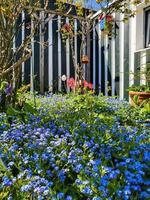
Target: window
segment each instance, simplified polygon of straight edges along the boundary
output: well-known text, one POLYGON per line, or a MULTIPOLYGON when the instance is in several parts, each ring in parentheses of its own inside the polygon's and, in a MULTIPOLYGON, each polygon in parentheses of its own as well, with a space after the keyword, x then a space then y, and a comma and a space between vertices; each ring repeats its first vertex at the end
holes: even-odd
POLYGON ((145 14, 146 14, 145 17, 146 17, 145 24, 145 32, 146 30, 145 35, 145 45, 146 47, 150 47, 150 9, 146 11, 145 14))

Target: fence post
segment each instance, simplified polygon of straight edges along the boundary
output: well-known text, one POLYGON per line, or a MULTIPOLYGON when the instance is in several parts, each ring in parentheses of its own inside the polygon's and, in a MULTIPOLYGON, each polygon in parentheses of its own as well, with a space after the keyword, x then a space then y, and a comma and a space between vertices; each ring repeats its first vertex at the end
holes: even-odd
MULTIPOLYGON (((70 47, 69 38, 67 38, 66 43, 66 73, 68 79, 70 76, 70 47)), ((67 16, 66 21, 66 23, 69 24, 69 19, 67 16)), ((67 85, 67 92, 71 91, 70 90, 70 89, 67 85)))
POLYGON ((31 83, 30 91, 33 92, 34 92, 34 35, 32 35, 34 28, 34 23, 32 19, 31 20, 31 36, 32 34, 31 43, 32 55, 30 59, 30 85, 31 83))
MULTIPOLYGON (((86 65, 83 63, 83 78, 86 79, 87 79, 88 76, 87 73, 88 75, 86 65)), ((82 41, 85 41, 86 39, 84 34, 83 33, 85 32, 84 27, 84 22, 82 22, 82 41)), ((83 50, 82 54, 85 55, 86 55, 86 49, 85 44, 83 48, 82 50, 83 50)))
POLYGON ((105 71, 104 69, 105 77, 105 96, 108 96, 108 35, 105 35, 104 45, 104 49, 105 55, 104 54, 105 60, 105 71))
POLYGON ((120 68, 120 83, 119 94, 120 100, 123 100, 124 98, 124 24, 123 20, 124 18, 124 14, 120 14, 120 23, 119 36, 119 40, 120 56, 120 62, 119 60, 120 68))
MULTIPOLYGON (((22 44, 24 42, 25 36, 25 13, 26 12, 22 11, 22 44)), ((22 66, 22 82, 24 82, 25 70, 25 64, 23 61, 22 66)))
POLYGON ((41 11, 40 14, 40 18, 41 22, 40 27, 40 91, 43 95, 44 91, 44 29, 45 25, 44 20, 45 16, 44 18, 44 11, 41 11))
POLYGON ((48 83, 49 91, 52 91, 53 81, 53 32, 52 21, 53 15, 50 14, 49 17, 50 18, 48 22, 48 83))
POLYGON ((62 74, 60 73, 62 73, 61 66, 62 68, 61 63, 62 65, 61 60, 61 54, 62 56, 61 51, 61 35, 60 31, 61 27, 61 16, 58 16, 58 91, 61 91, 62 87, 61 89, 62 83, 61 85, 62 81, 61 83, 61 78, 62 74))
MULTIPOLYGON (((136 45, 136 16, 133 18, 132 16, 129 20, 129 86, 132 86, 134 83, 134 64, 136 45)), ((131 6, 131 9, 134 9, 134 6, 131 6)))
POLYGON ((101 53, 102 55, 101 47, 102 49, 101 44, 101 39, 102 39, 101 35, 101 31, 99 25, 99 23, 97 27, 98 35, 98 51, 99 57, 98 55, 99 59, 98 74, 98 92, 101 93, 101 74, 102 62, 101 53))
POLYGON ((87 81, 92 81, 90 80, 91 76, 91 65, 90 65, 92 61, 91 58, 91 51, 90 53, 91 49, 91 37, 89 32, 87 35, 86 44, 86 46, 84 50, 85 53, 83 54, 87 54, 88 58, 89 58, 89 62, 88 63, 83 65, 84 67, 84 71, 86 71, 86 75, 88 75, 86 77, 87 81))
MULTIPOLYGON (((115 49, 115 36, 113 33, 111 41, 111 95, 114 96, 115 94, 115 69, 116 65, 115 54, 116 50, 115 49)), ((113 25, 113 29, 115 32, 115 21, 113 25)), ((113 13, 113 17, 115 20, 115 13, 113 13)))
POLYGON ((96 36, 95 23, 93 23, 93 87, 94 91, 96 88, 96 36))
MULTIPOLYGON (((74 19, 74 32, 75 34, 74 41, 75 55, 75 60, 76 64, 78 64, 77 53, 78 55, 77 42, 77 19, 74 19)), ((76 70, 75 68, 75 70, 75 81, 77 77, 76 70)))

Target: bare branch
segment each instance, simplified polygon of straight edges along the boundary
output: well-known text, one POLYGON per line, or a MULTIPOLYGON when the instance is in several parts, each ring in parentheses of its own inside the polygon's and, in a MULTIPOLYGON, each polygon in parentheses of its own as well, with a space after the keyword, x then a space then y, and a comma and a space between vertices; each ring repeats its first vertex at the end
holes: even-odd
POLYGON ((10 72, 14 70, 19 67, 22 63, 26 61, 30 58, 32 54, 31 50, 27 49, 25 50, 28 52, 24 57, 20 59, 14 64, 12 66, 5 70, 0 73, 0 78, 4 77, 5 76, 10 72))

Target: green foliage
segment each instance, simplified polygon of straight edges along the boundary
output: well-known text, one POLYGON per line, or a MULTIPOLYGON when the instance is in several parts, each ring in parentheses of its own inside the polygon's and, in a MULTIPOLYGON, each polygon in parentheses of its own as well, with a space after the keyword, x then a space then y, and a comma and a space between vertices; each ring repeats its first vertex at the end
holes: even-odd
POLYGON ((39 23, 38 17, 36 16, 37 12, 35 9, 41 8, 40 0, 36 0, 32 1, 28 0, 2 0, 0 4, 0 59, 0 94, 2 98, 2 101, 0 101, 0 110, 6 110, 9 104, 14 107, 18 99, 17 95, 18 89, 20 86, 20 69, 23 63, 30 58, 31 54, 31 39, 34 35, 37 29, 36 29, 39 23), (23 12, 31 19, 34 21, 34 27, 25 37, 21 44, 14 45, 17 37, 22 28, 22 26, 26 27, 26 20, 22 21, 20 20, 23 12), (2 89, 5 87, 4 83, 8 85, 9 83, 12 87, 12 91, 8 94, 2 89))
POLYGON ((141 77, 145 79, 145 85, 136 85, 138 84, 133 85, 130 87, 129 87, 128 91, 132 91, 143 92, 150 92, 150 63, 145 63, 147 64, 143 67, 142 65, 141 68, 137 73, 133 73, 134 79, 135 80, 140 80, 141 78, 141 77))
POLYGON ((129 87, 128 91, 132 91, 143 92, 150 92, 150 87, 147 85, 131 85, 133 86, 129 87))
MULTIPOLYGON (((15 93, 11 84, 5 81, 2 81, 0 85, 0 112, 4 112, 7 114, 7 118, 6 122, 2 121, 2 123, 9 123, 11 124, 14 119, 17 119, 23 122, 27 122, 29 113, 32 114, 36 114, 35 104, 33 105, 30 104, 26 102, 26 95, 27 97, 26 91, 28 90, 29 86, 30 85, 24 86, 23 86, 18 90, 15 93)), ((33 96, 32 98, 34 99, 33 96)), ((31 96, 30 97, 31 99, 31 96)))
POLYGON ((133 100, 137 106, 139 103, 139 96, 138 95, 134 95, 133 100))
POLYGON ((37 114, 37 110, 30 105, 31 104, 25 103, 24 103, 23 107, 19 108, 21 107, 18 107, 14 108, 9 106, 6 111, 6 112, 8 119, 9 122, 12 122, 13 118, 19 119, 18 120, 23 122, 26 123, 28 122, 28 116, 29 114, 33 114, 35 115, 37 114))
POLYGON ((7 108, 12 102, 12 98, 13 94, 12 89, 12 85, 6 81, 2 81, 0 84, 0 111, 5 111, 7 108))
POLYGON ((136 125, 136 120, 142 120, 146 119, 146 115, 140 107, 138 108, 134 108, 129 106, 127 102, 121 102, 117 104, 118 100, 114 98, 109 99, 109 98, 102 96, 94 96, 91 92, 88 92, 82 95, 75 94, 77 95, 70 94, 66 96, 55 96, 55 98, 52 98, 48 100, 52 106, 47 107, 47 103, 44 104, 40 102, 47 102, 46 98, 45 97, 41 98, 42 97, 36 99, 37 103, 37 108, 41 107, 42 104, 44 110, 47 109, 49 110, 49 115, 43 116, 42 121, 43 119, 42 123, 46 123, 50 119, 54 119, 58 125, 62 126, 66 124, 66 121, 73 126, 75 121, 78 121, 78 119, 85 122, 86 123, 92 124, 93 123, 93 119, 99 117, 103 122, 107 124, 107 122, 110 126, 114 123, 114 119, 119 119, 121 124, 124 125, 132 125, 130 126, 136 125), (56 97, 57 101, 55 102, 54 103, 56 97), (42 99, 42 101, 39 100, 42 99))
POLYGON ((148 100, 146 100, 143 104, 143 108, 142 109, 143 113, 145 113, 150 114, 150 99, 148 100))

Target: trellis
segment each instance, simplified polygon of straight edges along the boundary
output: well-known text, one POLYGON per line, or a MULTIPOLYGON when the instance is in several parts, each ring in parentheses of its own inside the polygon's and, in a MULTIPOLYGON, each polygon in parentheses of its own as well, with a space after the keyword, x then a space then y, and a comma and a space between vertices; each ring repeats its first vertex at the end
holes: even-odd
MULTIPOLYGON (((103 94, 107 96, 110 95, 119 95, 120 99, 124 99, 125 95, 125 91, 127 88, 125 78, 129 79, 128 85, 132 85, 134 82, 134 78, 133 74, 135 71, 135 53, 136 48, 135 44, 136 34, 136 17, 129 20, 129 24, 127 26, 122 22, 123 14, 112 13, 114 18, 119 18, 119 30, 117 36, 113 35, 110 41, 107 35, 103 36, 102 32, 99 27, 99 23, 95 26, 93 24, 93 29, 87 44, 88 48, 83 51, 88 53, 90 57, 90 62, 88 65, 84 65, 84 77, 89 79, 93 84, 93 88, 99 93, 103 92, 103 94), (129 45, 128 50, 129 59, 126 58, 125 51, 125 41, 127 41, 129 45), (110 80, 111 92, 108 91, 108 81, 110 80), (126 66, 125 59, 127 59, 129 69, 126 69, 125 64, 126 66), (118 86, 116 84, 117 77, 119 77, 118 86), (118 49, 119 55, 117 55, 117 47, 118 49), (127 38, 126 31, 129 38, 127 38), (117 46, 117 39, 119 44, 117 46), (109 78, 109 73, 111 74, 109 78)), ((62 85, 61 76, 63 75, 63 71, 65 71, 67 77, 74 75, 71 68, 71 51, 69 42, 68 38, 66 41, 65 48, 65 52, 61 52, 64 48, 62 45, 61 36, 59 31, 54 33, 54 17, 56 22, 59 30, 61 27, 61 20, 65 18, 65 22, 69 23, 70 18, 74 17, 74 31, 77 32, 78 24, 78 20, 77 16, 68 15, 66 14, 62 15, 61 13, 53 11, 48 12, 42 9, 38 11, 40 12, 40 17, 42 22, 40 26, 40 37, 39 41, 41 45, 39 50, 40 54, 39 59, 39 64, 40 90, 42 93, 45 91, 44 84, 45 76, 49 77, 48 78, 47 90, 53 87, 54 79, 54 73, 59 77, 58 84, 58 91, 61 91, 62 85), (44 73, 45 67, 45 59, 44 34, 43 30, 45 25, 43 25, 48 22, 48 31, 47 29, 48 37, 48 60, 47 58, 48 65, 48 69, 47 74, 44 73), (58 42, 57 48, 57 52, 58 68, 56 71, 56 67, 54 63, 54 55, 56 51, 54 47, 54 40, 58 42), (63 62, 65 62, 65 70, 62 69, 63 62), (44 15, 48 15, 46 19, 44 19, 44 15), (66 55, 62 59, 62 53, 66 55)), ((32 55, 30 59, 30 75, 31 91, 35 90, 34 89, 34 79, 36 67, 34 62, 35 60, 35 53, 34 38, 31 42, 32 55)), ((77 61, 79 60, 78 37, 76 36, 74 41, 75 55, 77 61)), ((141 51, 140 63, 142 65, 146 63, 146 55, 145 51, 141 51)), ((22 63, 22 81, 26 80, 25 79, 25 63, 22 63)), ((25 26, 22 22, 22 42, 25 37, 25 26)), ((22 12, 22 21, 26 20, 25 19, 25 14, 26 13, 22 12)), ((33 28, 34 24, 31 22, 31 29, 33 28)), ((115 21, 113 27, 115 30, 115 21)), ((68 93, 70 88, 67 88, 68 93)), ((144 84, 144 81, 140 82, 144 84)))

